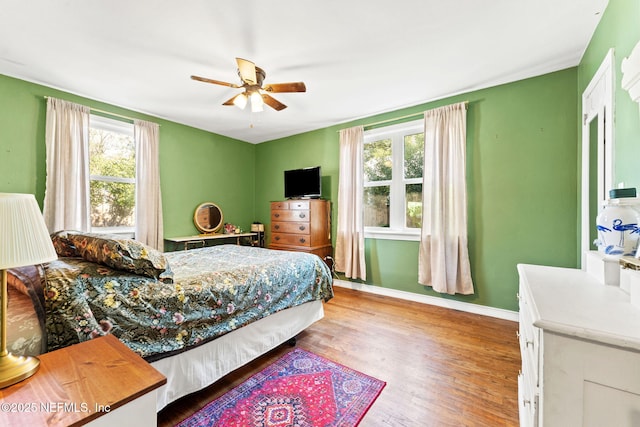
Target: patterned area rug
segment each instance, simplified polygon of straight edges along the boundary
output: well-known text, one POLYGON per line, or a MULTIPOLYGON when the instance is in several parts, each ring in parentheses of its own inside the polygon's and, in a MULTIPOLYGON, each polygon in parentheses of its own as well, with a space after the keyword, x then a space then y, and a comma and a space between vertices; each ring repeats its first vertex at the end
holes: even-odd
POLYGON ((196 413, 180 423, 179 427, 333 427, 346 427, 357 426, 384 387, 386 383, 304 350, 295 348, 265 369, 207 405, 196 413))

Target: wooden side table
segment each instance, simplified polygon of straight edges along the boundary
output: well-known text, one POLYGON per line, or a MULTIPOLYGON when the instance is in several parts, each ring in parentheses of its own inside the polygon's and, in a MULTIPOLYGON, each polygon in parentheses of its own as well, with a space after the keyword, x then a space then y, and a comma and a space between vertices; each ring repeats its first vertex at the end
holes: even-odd
POLYGON ((91 426, 131 426, 140 427, 157 425, 156 402, 156 389, 166 383, 166 378, 148 363, 112 335, 108 335, 38 356, 41 366, 34 376, 14 385, 0 390, 0 425, 8 427, 37 426, 77 426, 87 424, 91 426))
POLYGON ((184 246, 184 250, 190 249, 189 245, 199 245, 191 248, 198 247, 203 247, 206 245, 206 241, 213 240, 222 240, 235 239, 238 246, 241 242, 240 239, 244 237, 253 237, 258 235, 254 232, 248 232, 246 233, 235 233, 225 234, 219 233, 203 234, 191 236, 167 238, 165 240, 173 245, 173 249, 177 249, 178 245, 183 244, 184 246))

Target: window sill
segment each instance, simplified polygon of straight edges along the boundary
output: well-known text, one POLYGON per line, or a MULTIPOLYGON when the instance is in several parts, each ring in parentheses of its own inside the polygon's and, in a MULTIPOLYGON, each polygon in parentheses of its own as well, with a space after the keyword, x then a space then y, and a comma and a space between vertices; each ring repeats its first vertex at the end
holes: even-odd
POLYGON ((390 240, 416 241, 420 241, 420 230, 413 231, 391 230, 365 230, 365 238, 371 239, 390 240))
POLYGON ((135 227, 92 227, 90 232, 97 234, 103 234, 116 235, 122 238, 129 238, 133 239, 135 234, 135 227))

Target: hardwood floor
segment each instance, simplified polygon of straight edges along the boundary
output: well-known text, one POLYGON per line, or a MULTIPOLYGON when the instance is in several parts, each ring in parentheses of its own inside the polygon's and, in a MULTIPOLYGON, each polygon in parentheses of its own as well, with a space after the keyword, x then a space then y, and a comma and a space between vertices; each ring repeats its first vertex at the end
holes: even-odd
MULTIPOLYGON (((335 298, 325 304, 325 317, 298 336, 297 346, 313 352, 387 382, 387 385, 360 424, 361 427, 396 426, 518 426, 517 377, 520 365, 520 355, 516 335, 517 323, 473 314, 335 287, 335 298)), ((162 427, 174 425, 214 399, 265 367, 289 350, 289 346, 285 344, 225 377, 208 388, 172 404, 158 414, 158 425, 162 427)))

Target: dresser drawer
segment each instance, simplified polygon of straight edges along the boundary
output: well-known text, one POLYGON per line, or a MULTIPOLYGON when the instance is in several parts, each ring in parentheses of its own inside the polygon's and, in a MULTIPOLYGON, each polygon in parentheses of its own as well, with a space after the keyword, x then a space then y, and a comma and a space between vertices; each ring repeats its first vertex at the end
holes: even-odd
POLYGON ((535 389, 527 380, 527 375, 525 372, 521 372, 518 376, 518 395, 519 413, 520 427, 537 427, 538 423, 538 396, 535 389))
POLYGON ((288 221, 291 222, 293 221, 298 222, 308 222, 310 217, 308 210, 273 210, 271 214, 271 221, 274 222, 288 221))
POLYGON ((539 387, 540 330, 533 325, 533 309, 529 300, 526 289, 521 286, 519 290, 519 330, 518 332, 523 370, 527 377, 527 380, 531 382, 535 387, 539 387))
POLYGON ((528 366, 527 372, 531 375, 531 381, 535 386, 539 386, 539 341, 536 328, 528 327, 524 324, 520 324, 519 336, 522 364, 528 366))
POLYGON ((521 304, 520 308, 519 337, 521 343, 521 347, 525 348, 533 352, 536 359, 538 355, 539 339, 537 331, 526 312, 528 308, 525 304, 524 308, 521 304))
POLYGON ((308 222, 272 222, 271 229, 272 233, 284 233, 303 234, 307 235, 310 234, 310 227, 308 222))
POLYGON ((311 246, 311 240, 308 235, 291 234, 279 233, 272 233, 272 243, 276 245, 306 246, 311 246))
POLYGON ((309 210, 309 208, 310 204, 308 200, 299 200, 295 201, 290 201, 288 202, 289 206, 289 209, 305 210, 309 210))
POLYGON ((294 209, 301 210, 309 210, 310 204, 308 200, 298 200, 294 201, 287 201, 271 202, 271 210, 290 210, 288 209, 296 210, 294 209))

